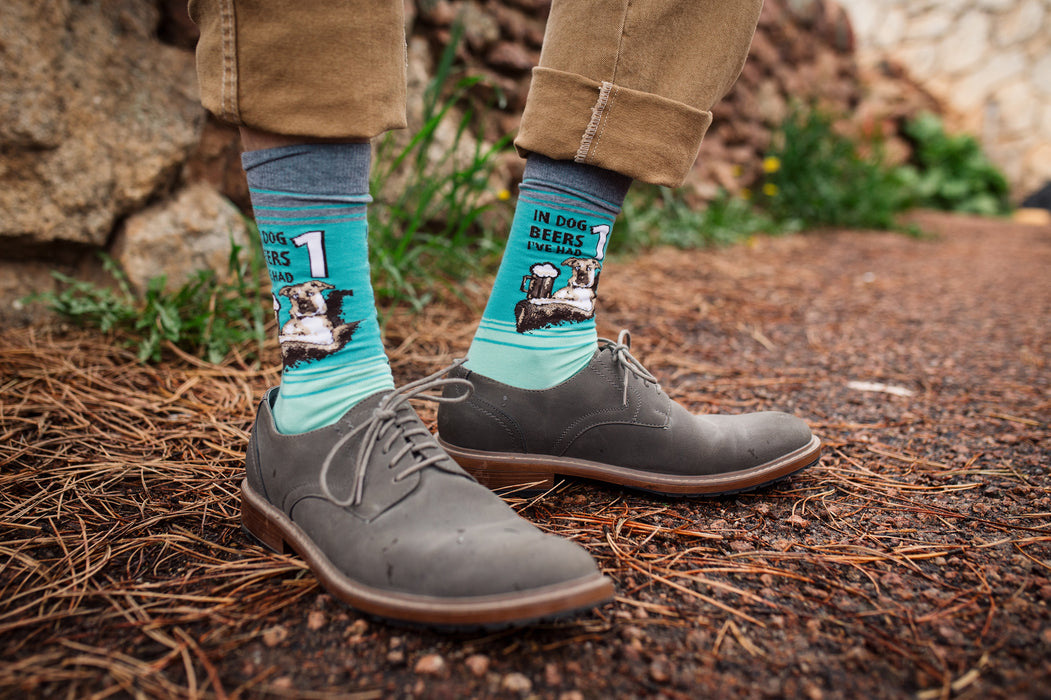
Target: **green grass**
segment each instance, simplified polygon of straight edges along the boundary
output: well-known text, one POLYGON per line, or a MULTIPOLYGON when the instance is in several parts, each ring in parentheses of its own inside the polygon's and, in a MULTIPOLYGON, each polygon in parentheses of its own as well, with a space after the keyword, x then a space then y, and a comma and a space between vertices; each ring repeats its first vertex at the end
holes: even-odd
POLYGON ((779 145, 770 151, 764 160, 765 180, 757 190, 755 203, 777 221, 801 228, 837 227, 863 229, 893 229, 898 227, 897 218, 907 205, 907 199, 900 177, 883 163, 881 143, 872 141, 865 156, 856 142, 836 132, 831 117, 816 109, 794 111, 783 125, 775 140, 779 145))
POLYGON ((930 114, 923 114, 905 125, 905 134, 914 144, 914 156, 912 162, 900 168, 898 174, 908 194, 908 205, 984 215, 1004 215, 1010 213, 1009 190, 1007 180, 982 151, 976 139, 969 135, 950 135, 946 133, 940 119, 930 114))
POLYGON ((913 153, 910 163, 892 167, 885 162, 882 137, 877 133, 867 142, 861 144, 835 131, 832 117, 816 109, 797 109, 786 121, 774 141, 780 145, 770 151, 764 163, 767 174, 755 201, 776 220, 804 228, 827 227, 900 230, 899 215, 910 208, 922 207, 987 215, 1002 215, 1010 212, 1006 177, 987 159, 976 140, 968 135, 948 136, 938 118, 923 114, 905 124, 904 135, 912 141, 913 153))
POLYGON ((60 285, 59 290, 32 296, 27 301, 39 301, 61 317, 79 326, 97 328, 103 332, 115 332, 119 341, 134 349, 140 361, 160 362, 165 342, 170 342, 188 352, 213 363, 220 363, 236 346, 248 360, 259 356, 266 336, 264 328, 267 317, 265 299, 269 298, 261 270, 263 265, 260 248, 250 247, 246 260, 242 261, 242 248, 231 243, 228 280, 221 280, 213 270, 198 271, 186 284, 171 292, 165 292, 166 276, 151 278, 141 297, 133 291, 125 274, 112 259, 103 255, 103 264, 114 284, 101 286, 53 272, 60 285))
POLYGON ((511 136, 505 136, 491 146, 471 137, 478 117, 469 92, 484 79, 477 76, 455 77, 453 63, 463 27, 455 26, 452 39, 438 63, 437 70, 424 95, 422 128, 402 147, 394 134, 388 133, 379 144, 371 184, 374 202, 369 208, 370 254, 375 294, 382 306, 407 305, 419 312, 441 287, 457 293, 461 281, 495 265, 502 250, 506 225, 512 211, 490 184, 497 156, 510 148, 511 136), (442 147, 438 137, 441 126, 458 113, 451 141, 442 147), (390 193, 390 183, 395 183, 398 191, 390 193))
POLYGON ((610 240, 610 251, 615 254, 626 255, 661 245, 669 245, 687 249, 734 243, 759 233, 777 234, 794 230, 792 222, 779 222, 747 201, 724 193, 703 207, 692 206, 686 202, 681 192, 655 186, 636 183, 626 199, 610 240))

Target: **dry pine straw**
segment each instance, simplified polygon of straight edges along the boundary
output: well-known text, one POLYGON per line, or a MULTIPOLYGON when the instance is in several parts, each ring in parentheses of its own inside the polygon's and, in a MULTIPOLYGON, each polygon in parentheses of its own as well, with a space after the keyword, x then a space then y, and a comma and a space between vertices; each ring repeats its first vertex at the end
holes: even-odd
MULTIPOLYGON (((530 520, 586 546, 618 585, 617 601, 592 615, 528 630, 453 638, 367 622, 323 596, 299 559, 272 554, 248 542, 239 528, 237 487, 251 415, 262 389, 278 380, 273 362, 258 370, 233 359, 220 368, 171 352, 164 366, 145 367, 110 340, 82 332, 31 329, 6 333, 0 352, 0 695, 192 697, 325 696, 329 687, 354 697, 377 697, 414 688, 413 660, 426 651, 442 653, 453 667, 427 687, 467 695, 493 691, 495 681, 469 673, 460 660, 485 653, 499 673, 522 671, 556 695, 561 676, 579 673, 604 694, 688 696, 705 688, 730 694, 869 695, 941 697, 1031 696, 1048 677, 1051 489, 1037 444, 1047 445, 1047 422, 1019 415, 1034 398, 1016 385, 976 416, 972 399, 961 393, 958 406, 940 405, 960 442, 924 449, 923 433, 943 431, 936 414, 915 410, 888 419, 841 415, 812 421, 828 447, 821 465, 771 490, 712 501, 669 500, 576 483, 529 501, 507 496, 530 520), (1015 439, 977 448, 968 422, 994 422, 1015 439), (899 440, 906 423, 916 440, 899 440)), ((681 323, 666 313, 649 321, 648 365, 678 382, 677 398, 700 409, 735 411, 764 406, 770 396, 803 391, 818 370, 805 367, 787 375, 749 375, 676 352, 686 340, 681 323)), ((451 305, 411 324, 394 317, 391 328, 411 328, 411 335, 392 332, 392 363, 400 380, 421 375, 449 361, 470 335, 466 311, 451 305)), ((764 331, 734 316, 723 324, 760 352, 764 331)))

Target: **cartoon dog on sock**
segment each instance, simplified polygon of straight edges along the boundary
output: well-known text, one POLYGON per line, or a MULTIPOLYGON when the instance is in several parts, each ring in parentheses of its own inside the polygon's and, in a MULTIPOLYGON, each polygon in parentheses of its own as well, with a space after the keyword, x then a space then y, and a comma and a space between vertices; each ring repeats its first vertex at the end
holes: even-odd
POLYGON ((587 320, 594 317, 595 305, 601 263, 595 258, 568 258, 560 264, 571 268, 572 272, 566 285, 547 296, 547 292, 551 289, 553 278, 560 274, 552 263, 535 264, 531 269, 531 275, 523 277, 523 291, 527 291, 527 297, 515 306, 516 329, 521 333, 531 330, 587 320))
POLYGON ((551 299, 575 306, 584 312, 593 315, 597 291, 598 276, 600 269, 600 263, 597 259, 569 258, 560 264, 571 267, 573 271, 566 286, 555 291, 551 299))
POLYGON ((281 328, 279 339, 286 367, 305 361, 315 360, 338 351, 349 342, 358 323, 345 323, 341 316, 343 297, 353 295, 352 290, 331 292, 335 286, 318 280, 311 280, 301 284, 285 286, 278 291, 278 295, 289 298, 290 318, 281 328))

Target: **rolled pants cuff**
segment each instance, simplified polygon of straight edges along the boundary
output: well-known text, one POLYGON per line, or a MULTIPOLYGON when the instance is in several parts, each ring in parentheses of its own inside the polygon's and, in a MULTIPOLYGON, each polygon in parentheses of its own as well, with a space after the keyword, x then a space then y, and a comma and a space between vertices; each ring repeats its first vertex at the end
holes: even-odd
POLYGON ((189 14, 201 31, 196 53, 202 105, 224 121, 278 134, 365 141, 386 131, 406 126, 406 50, 402 2, 379 2, 375 0, 342 0, 338 3, 318 0, 278 3, 253 0, 189 0, 189 14))
POLYGON ((712 114, 660 96, 549 68, 534 68, 529 96, 515 145, 521 155, 535 152, 559 160, 571 160, 611 170, 648 183, 670 186, 681 185, 698 155, 702 139, 712 121, 712 114))

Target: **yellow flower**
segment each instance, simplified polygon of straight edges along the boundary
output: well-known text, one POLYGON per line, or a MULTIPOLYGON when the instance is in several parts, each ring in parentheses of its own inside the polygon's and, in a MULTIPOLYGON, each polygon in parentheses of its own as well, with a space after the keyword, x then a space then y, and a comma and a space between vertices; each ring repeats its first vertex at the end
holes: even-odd
POLYGON ((779 193, 779 189, 776 184, 770 183, 765 183, 762 188, 763 194, 769 197, 774 197, 779 193))
POLYGON ((771 174, 777 172, 781 166, 781 162, 777 157, 771 156, 767 156, 763 161, 762 166, 764 173, 771 174))
POLYGON ((504 188, 499 190, 496 195, 497 199, 501 201, 506 201, 511 198, 511 194, 508 189, 504 188))
POLYGON ((752 191, 747 188, 742 188, 739 193, 741 198, 744 200, 750 200, 752 196, 752 191))

